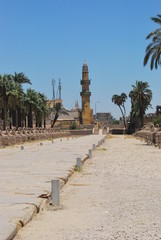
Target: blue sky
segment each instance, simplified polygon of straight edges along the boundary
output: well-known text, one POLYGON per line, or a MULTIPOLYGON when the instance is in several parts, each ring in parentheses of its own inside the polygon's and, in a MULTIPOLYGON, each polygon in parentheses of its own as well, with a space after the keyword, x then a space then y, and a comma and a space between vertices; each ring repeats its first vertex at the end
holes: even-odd
MULTIPOLYGON (((124 92, 128 95, 132 84, 135 84, 136 80, 148 82, 153 93, 153 97, 152 104, 153 108, 148 112, 155 112, 156 104, 161 105, 161 69, 151 71, 149 65, 143 68, 143 60, 145 53, 145 49, 149 42, 145 39, 148 33, 158 26, 149 18, 161 13, 161 1, 157 0, 51 0, 0 0, 0 74, 6 73, 23 72, 31 79, 33 89, 45 93, 48 98, 52 99, 52 90, 51 81, 54 77, 58 86, 58 80, 60 77, 62 84, 62 97, 65 107, 72 108, 77 99, 81 107, 80 90, 81 92, 80 80, 82 76, 82 66, 85 58, 89 68, 89 78, 92 79, 90 89, 92 93, 91 100, 91 106, 95 111, 95 104, 97 101, 97 112, 111 112, 112 115, 117 118, 121 115, 119 109, 111 101, 112 95, 124 92)), ((128 114, 130 110, 130 99, 126 104, 128 114)))

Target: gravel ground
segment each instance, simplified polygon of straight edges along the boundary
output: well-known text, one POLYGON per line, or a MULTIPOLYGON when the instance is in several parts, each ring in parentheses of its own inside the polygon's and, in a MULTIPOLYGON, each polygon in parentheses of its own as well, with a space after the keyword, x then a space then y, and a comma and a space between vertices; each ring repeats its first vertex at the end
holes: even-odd
POLYGON ((55 211, 51 206, 47 206, 46 209, 39 214, 26 226, 21 229, 15 240, 35 240, 39 239, 48 240, 54 239, 55 240, 101 240, 129 239, 142 240, 157 240, 161 239, 161 150, 152 146, 148 146, 143 142, 131 137, 117 136, 113 136, 108 138, 104 144, 94 152, 92 160, 88 160, 84 165, 81 173, 75 173, 64 187, 61 193, 61 205, 60 209, 55 211))

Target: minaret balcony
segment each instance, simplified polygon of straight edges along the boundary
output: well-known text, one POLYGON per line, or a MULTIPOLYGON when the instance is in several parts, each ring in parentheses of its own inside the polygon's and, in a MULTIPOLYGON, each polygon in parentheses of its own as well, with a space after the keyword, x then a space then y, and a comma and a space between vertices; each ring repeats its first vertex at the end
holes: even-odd
POLYGON ((91 96, 91 92, 80 92, 80 96, 91 96))
POLYGON ((92 84, 91 83, 91 80, 82 80, 80 81, 81 85, 87 84, 88 85, 92 84))

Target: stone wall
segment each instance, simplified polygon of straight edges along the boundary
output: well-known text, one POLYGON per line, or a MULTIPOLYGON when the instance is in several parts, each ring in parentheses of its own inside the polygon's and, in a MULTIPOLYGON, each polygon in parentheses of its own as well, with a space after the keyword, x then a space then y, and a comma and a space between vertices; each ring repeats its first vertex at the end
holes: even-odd
POLYGON ((138 131, 135 133, 133 135, 140 138, 144 139, 147 144, 149 145, 153 145, 157 147, 157 145, 160 149, 161 145, 161 128, 159 126, 155 127, 154 126, 153 124, 147 124, 149 125, 145 125, 144 128, 139 131, 138 131))
POLYGON ((109 130, 109 133, 112 134, 117 134, 122 135, 120 134, 125 134, 125 129, 117 128, 113 128, 109 130))
POLYGON ((125 134, 125 130, 124 125, 120 124, 110 124, 109 129, 109 133, 114 134, 125 134))
POLYGON ((81 130, 77 129, 79 130, 69 130, 70 134, 73 135, 80 135, 78 136, 87 135, 91 135, 93 130, 94 129, 79 129, 81 130))

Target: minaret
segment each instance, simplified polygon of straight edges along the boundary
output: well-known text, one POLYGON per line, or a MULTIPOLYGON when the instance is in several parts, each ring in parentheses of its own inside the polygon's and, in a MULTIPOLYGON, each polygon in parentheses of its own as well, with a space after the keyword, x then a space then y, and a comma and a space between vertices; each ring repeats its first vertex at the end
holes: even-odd
POLYGON ((82 68, 82 78, 81 82, 82 88, 82 92, 80 94, 82 98, 82 124, 87 125, 91 124, 91 117, 90 100, 91 92, 89 90, 89 86, 91 82, 91 80, 89 80, 88 75, 88 66, 85 60, 82 68))
POLYGON ((59 98, 61 101, 61 82, 59 78, 59 88, 58 86, 59 92, 59 98))

